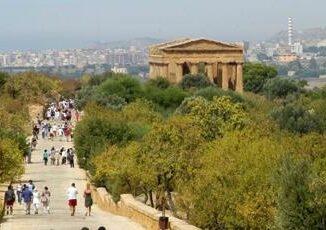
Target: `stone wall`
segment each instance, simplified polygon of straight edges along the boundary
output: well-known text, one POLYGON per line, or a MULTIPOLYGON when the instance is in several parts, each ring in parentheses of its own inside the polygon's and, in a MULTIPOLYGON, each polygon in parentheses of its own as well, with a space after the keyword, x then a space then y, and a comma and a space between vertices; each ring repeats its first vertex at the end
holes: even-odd
MULTIPOLYGON (((127 217, 143 226, 149 230, 159 230, 158 225, 158 220, 162 213, 155 209, 148 206, 134 199, 134 197, 130 194, 125 194, 121 195, 120 201, 116 204, 113 200, 111 196, 106 190, 105 188, 97 188, 93 187, 93 198, 96 204, 102 209, 109 212, 119 215, 127 217)), ((170 226, 170 230, 198 230, 200 229, 189 224, 182 220, 169 216, 170 226)))

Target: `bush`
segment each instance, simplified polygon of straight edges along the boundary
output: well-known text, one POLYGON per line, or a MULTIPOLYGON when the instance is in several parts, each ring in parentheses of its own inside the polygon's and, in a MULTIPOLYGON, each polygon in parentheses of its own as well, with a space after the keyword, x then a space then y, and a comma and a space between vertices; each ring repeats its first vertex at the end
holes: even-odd
POLYGON ((189 74, 184 76, 180 84, 180 85, 183 89, 200 88, 204 88, 210 86, 212 86, 212 84, 208 78, 204 75, 203 74, 193 75, 189 74))
POLYGON ((140 82, 135 78, 127 76, 116 77, 108 79, 104 82, 96 89, 96 93, 102 93, 105 95, 115 95, 125 99, 127 103, 134 101, 139 97, 141 96, 141 89, 140 82))
POLYGON ((264 95, 269 99, 271 100, 277 98, 281 98, 285 99, 288 95, 295 93, 302 89, 297 81, 290 79, 278 77, 273 79, 269 79, 264 86, 263 91, 264 95))
POLYGON ((155 79, 150 79, 148 82, 148 84, 156 87, 161 89, 165 89, 169 87, 170 86, 170 82, 165 78, 163 77, 159 77, 155 79))
POLYGON ((275 67, 269 66, 259 63, 248 63, 244 65, 244 88, 246 91, 250 91, 256 93, 257 93, 261 92, 266 81, 277 76, 277 71, 275 67))
POLYGON ((320 133, 324 132, 323 127, 323 122, 315 113, 313 109, 309 109, 302 105, 293 104, 289 104, 285 106, 275 110, 270 115, 275 119, 282 129, 286 129, 291 132, 303 134, 305 133, 316 132, 320 133))
POLYGON ((173 109, 177 108, 188 95, 188 93, 178 87, 171 87, 165 88, 163 89, 149 84, 144 87, 143 92, 143 97, 148 100, 152 101, 156 104, 165 109, 171 108, 173 109))
POLYGON ((211 86, 206 88, 200 89, 194 93, 194 96, 200 96, 210 101, 212 101, 214 97, 228 96, 230 97, 232 102, 244 102, 244 98, 238 93, 234 91, 229 90, 227 91, 221 89, 213 86, 211 86))

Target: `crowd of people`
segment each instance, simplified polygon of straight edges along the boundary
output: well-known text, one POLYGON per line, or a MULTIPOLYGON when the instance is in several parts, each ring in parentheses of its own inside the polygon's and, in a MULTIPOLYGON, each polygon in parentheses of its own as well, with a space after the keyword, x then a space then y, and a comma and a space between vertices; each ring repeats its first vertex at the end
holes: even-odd
MULTIPOLYGON (((25 214, 30 215, 32 209, 35 215, 39 214, 39 211, 41 204, 43 208, 43 213, 50 214, 50 201, 51 193, 48 187, 44 185, 43 191, 40 191, 34 184, 32 180, 29 180, 27 184, 22 184, 22 182, 18 181, 16 189, 16 194, 12 184, 8 185, 8 189, 5 194, 6 215, 13 215, 13 210, 16 199, 19 205, 24 205, 25 214)), ((77 189, 75 183, 72 183, 70 187, 67 189, 66 193, 68 200, 68 205, 71 211, 71 216, 74 216, 76 211, 78 190, 77 189)), ((86 209, 85 216, 91 216, 91 209, 93 202, 91 187, 88 182, 85 189, 83 193, 84 201, 84 205, 86 209)))
MULTIPOLYGON (((54 102, 50 103, 44 115, 45 119, 43 119, 41 115, 37 113, 36 121, 33 126, 32 131, 32 137, 30 143, 30 151, 25 156, 25 161, 31 164, 31 156, 32 152, 36 150, 36 147, 41 134, 41 139, 48 139, 54 141, 54 140, 65 141, 69 142, 73 140, 73 131, 74 127, 72 121, 72 112, 74 108, 74 100, 70 99, 68 100, 62 100, 56 103, 54 102)), ((78 122, 80 118, 79 112, 75 108, 74 113, 76 122, 78 122)))
POLYGON ((41 205, 42 203, 43 209, 43 213, 50 213, 50 209, 49 207, 51 194, 47 186, 44 186, 42 193, 35 185, 32 180, 28 180, 28 184, 22 184, 20 180, 17 184, 16 193, 14 192, 13 185, 8 185, 8 189, 5 193, 6 211, 6 215, 13 215, 13 207, 17 196, 17 201, 19 205, 24 205, 25 214, 29 216, 32 208, 35 214, 38 214, 41 205))
MULTIPOLYGON (((41 150, 41 157, 45 166, 49 164, 53 166, 68 165, 74 169, 75 151, 72 147, 66 147, 56 148, 52 141, 64 141, 64 136, 66 141, 70 141, 73 137, 73 130, 72 115, 75 114, 75 121, 79 122, 79 112, 74 109, 74 100, 62 100, 57 103, 54 102, 49 105, 47 110, 44 115, 44 120, 40 114, 37 115, 35 124, 33 126, 32 133, 33 135, 30 144, 31 148, 26 160, 29 163, 31 163, 31 155, 34 150, 35 152, 39 139, 41 138, 47 143, 51 143, 49 148, 41 150)), ((17 203, 24 206, 25 214, 30 215, 32 210, 36 216, 39 212, 40 208, 43 207, 43 213, 50 214, 50 203, 51 193, 48 186, 44 186, 40 189, 34 185, 33 181, 29 179, 28 183, 24 184, 20 181, 18 181, 15 189, 12 183, 9 185, 4 197, 7 215, 13 215, 14 209, 14 204, 17 203)), ((66 192, 69 207, 71 211, 71 216, 74 216, 76 211, 78 190, 73 182, 66 192)), ((83 193, 85 210, 85 216, 90 216, 93 203, 91 187, 88 182, 83 193)))
POLYGON ((49 158, 50 160, 50 165, 55 166, 63 165, 67 165, 69 164, 71 168, 75 168, 74 167, 75 150, 73 148, 69 148, 65 149, 65 147, 63 147, 59 150, 58 150, 53 146, 49 152, 46 148, 44 151, 42 155, 42 159, 46 167, 48 164, 49 158))

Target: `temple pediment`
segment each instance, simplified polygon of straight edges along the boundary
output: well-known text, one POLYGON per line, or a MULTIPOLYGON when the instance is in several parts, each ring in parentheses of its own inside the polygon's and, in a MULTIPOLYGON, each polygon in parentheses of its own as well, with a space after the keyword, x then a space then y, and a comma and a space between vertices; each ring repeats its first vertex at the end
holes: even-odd
POLYGON ((225 50, 242 50, 242 47, 235 45, 217 41, 205 39, 206 38, 201 38, 199 39, 186 39, 178 40, 166 43, 163 43, 152 47, 152 49, 155 49, 161 51, 204 51, 225 50))

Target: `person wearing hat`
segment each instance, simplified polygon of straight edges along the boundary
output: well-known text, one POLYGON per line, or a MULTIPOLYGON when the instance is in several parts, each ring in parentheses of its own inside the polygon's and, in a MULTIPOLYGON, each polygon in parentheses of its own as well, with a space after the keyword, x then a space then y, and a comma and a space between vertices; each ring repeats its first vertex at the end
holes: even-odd
POLYGON ((33 202, 32 200, 33 205, 33 209, 35 214, 38 214, 38 210, 40 206, 41 202, 41 195, 39 191, 38 192, 38 188, 35 187, 34 191, 33 192, 33 202))

